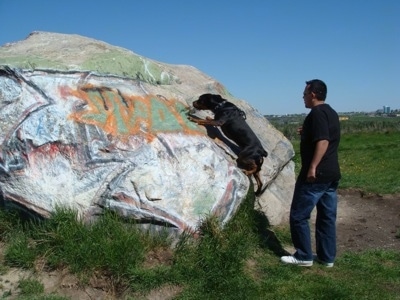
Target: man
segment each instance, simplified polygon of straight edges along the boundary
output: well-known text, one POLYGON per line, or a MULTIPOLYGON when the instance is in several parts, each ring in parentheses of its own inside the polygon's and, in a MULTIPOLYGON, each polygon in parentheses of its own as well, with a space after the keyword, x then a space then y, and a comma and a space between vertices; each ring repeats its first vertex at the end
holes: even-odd
POLYGON ((314 258, 312 250, 309 221, 312 210, 316 207, 317 211, 315 228, 316 252, 315 260, 328 267, 333 267, 336 254, 336 225, 337 203, 337 187, 341 177, 338 159, 338 149, 340 138, 340 127, 338 115, 325 101, 327 93, 327 86, 323 81, 316 79, 307 82, 303 95, 305 107, 311 109, 299 131, 301 138, 300 147, 301 169, 296 181, 290 213, 290 228, 293 245, 296 251, 292 256, 281 256, 281 262, 300 266, 312 266, 314 258))

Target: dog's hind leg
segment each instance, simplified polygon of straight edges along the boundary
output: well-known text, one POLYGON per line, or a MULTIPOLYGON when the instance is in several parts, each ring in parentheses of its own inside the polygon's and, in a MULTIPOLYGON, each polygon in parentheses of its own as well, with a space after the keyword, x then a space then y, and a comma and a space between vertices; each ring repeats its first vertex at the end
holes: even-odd
POLYGON ((251 180, 251 176, 252 174, 255 179, 257 184, 257 190, 255 191, 255 195, 258 196, 261 194, 262 184, 262 182, 259 173, 259 169, 258 171, 252 170, 251 171, 242 169, 242 170, 247 177, 248 175, 250 180, 251 180))
POLYGON ((245 159, 241 158, 237 160, 239 166, 246 176, 248 176, 251 181, 251 175, 253 175, 257 183, 257 185, 256 196, 261 190, 261 180, 258 173, 259 173, 260 169, 257 165, 255 161, 252 159, 245 159))
POLYGON ((256 181, 257 185, 257 190, 255 191, 255 195, 258 196, 261 194, 262 184, 259 173, 259 171, 256 171, 258 172, 253 173, 253 175, 256 181))
POLYGON ((262 188, 262 182, 260 177, 260 173, 261 169, 264 159, 262 157, 259 161, 255 161, 255 167, 248 173, 252 175, 253 175, 257 184, 257 190, 255 191, 255 195, 258 196, 261 194, 262 188))

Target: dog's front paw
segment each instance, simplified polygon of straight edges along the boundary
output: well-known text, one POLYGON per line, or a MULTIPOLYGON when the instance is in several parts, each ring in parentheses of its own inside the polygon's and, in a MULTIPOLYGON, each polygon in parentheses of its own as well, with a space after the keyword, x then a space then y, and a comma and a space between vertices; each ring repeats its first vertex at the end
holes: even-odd
POLYGON ((187 119, 193 122, 198 123, 198 121, 199 119, 189 115, 187 118, 189 118, 187 119))
POLYGON ((215 120, 211 117, 208 116, 207 115, 206 120, 210 120, 209 121, 211 120, 215 120))

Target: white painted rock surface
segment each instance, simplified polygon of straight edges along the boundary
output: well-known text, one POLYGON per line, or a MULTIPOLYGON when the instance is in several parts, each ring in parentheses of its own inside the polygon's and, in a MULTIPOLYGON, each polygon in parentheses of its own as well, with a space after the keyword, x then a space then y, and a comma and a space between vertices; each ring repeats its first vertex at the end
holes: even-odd
MULTIPOLYGON (((82 217, 89 220, 106 208, 155 227, 168 227, 177 232, 195 228, 200 220, 209 214, 216 214, 224 223, 232 217, 250 188, 250 181, 235 164, 235 148, 216 128, 208 130, 189 121, 186 117, 192 102, 200 95, 207 92, 216 93, 233 102, 246 112, 248 122, 259 137, 269 154, 260 173, 264 184, 264 192, 257 200, 257 208, 264 212, 272 225, 286 222, 294 183, 294 171, 291 159, 294 154, 292 146, 266 119, 244 101, 232 97, 221 84, 191 66, 163 64, 138 55, 130 51, 95 40, 75 35, 41 32, 32 34, 25 40, 0 46, 0 203, 6 207, 16 207, 46 217, 58 206, 66 206, 78 210, 82 217)), ((201 111, 200 117, 207 116, 201 111)))

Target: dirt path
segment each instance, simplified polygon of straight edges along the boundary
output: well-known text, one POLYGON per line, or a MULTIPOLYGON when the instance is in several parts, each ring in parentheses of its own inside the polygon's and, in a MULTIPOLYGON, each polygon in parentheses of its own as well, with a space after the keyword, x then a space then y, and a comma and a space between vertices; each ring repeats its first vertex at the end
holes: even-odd
MULTIPOLYGON (((400 250, 400 238, 395 237, 400 233, 400 195, 387 195, 383 196, 375 195, 365 195, 358 191, 354 190, 340 190, 339 194, 337 228, 337 235, 338 256, 347 251, 359 252, 368 249, 387 249, 400 250)), ((39 274, 35 274, 35 278, 44 284, 46 293, 56 292, 72 299, 115 299, 112 284, 105 278, 93 278, 88 286, 83 289, 78 287, 78 280, 67 272, 59 271, 50 273, 44 272, 39 274)), ((28 278, 31 273, 17 269, 12 269, 6 274, 0 276, 0 298, 10 292, 6 299, 16 299, 16 291, 18 287, 18 283, 21 278, 28 278)), ((173 287, 166 287, 148 296, 147 299, 170 299, 178 291, 173 287)), ((0 255, 2 251, 2 246, 0 243, 0 255)))
POLYGON ((337 238, 338 254, 348 251, 354 251, 358 252, 367 249, 389 249, 400 250, 400 238, 395 237, 400 231, 400 194, 394 195, 367 195, 354 190, 341 190, 339 193, 338 212, 337 227, 337 238))

